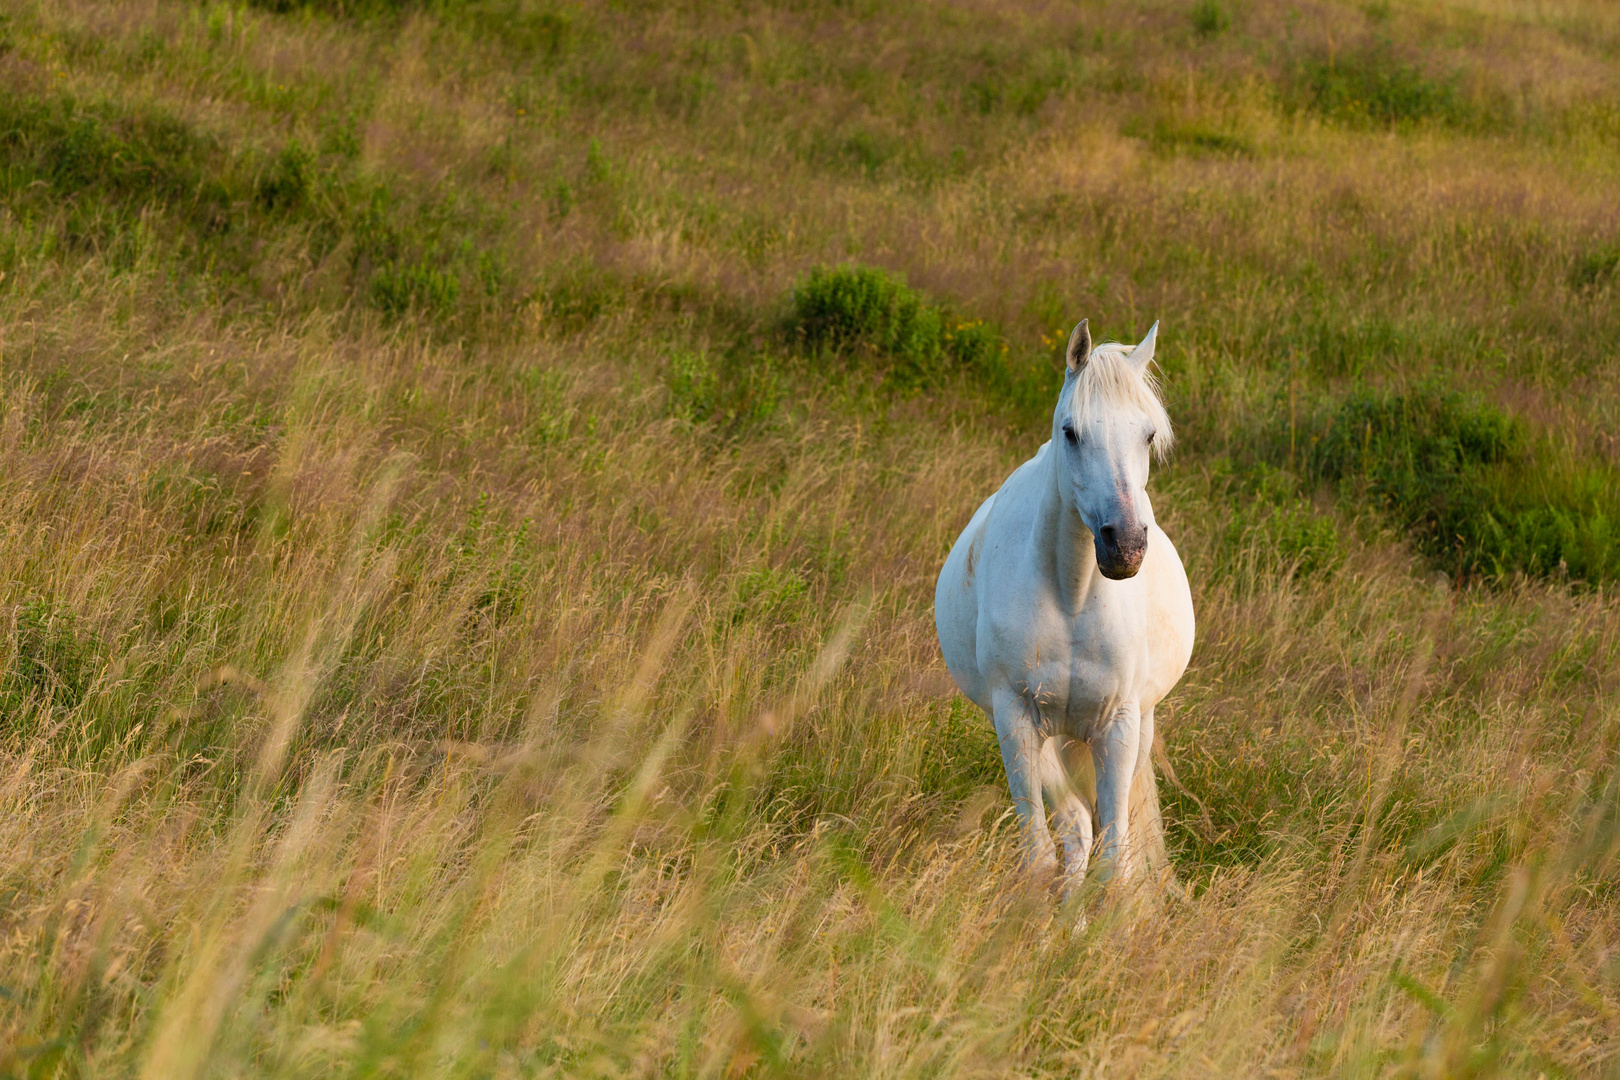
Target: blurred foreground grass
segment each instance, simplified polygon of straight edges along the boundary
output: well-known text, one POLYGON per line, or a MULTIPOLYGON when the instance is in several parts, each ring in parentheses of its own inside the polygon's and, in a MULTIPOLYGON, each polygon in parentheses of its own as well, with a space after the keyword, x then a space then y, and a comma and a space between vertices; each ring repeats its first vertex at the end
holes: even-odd
POLYGON ((1617 874, 1620 613, 1612 597, 1620 225, 1620 16, 1602 1, 1335 4, 596 6, 507 1, 223 4, 10 3, 0 21, 0 581, 5 633, 0 697, 0 1076, 1607 1076, 1620 1048, 1617 874), (973 508, 1042 439, 1058 349, 1081 314, 1101 337, 1129 340, 1161 318, 1165 380, 1182 447, 1153 492, 1193 577, 1202 641, 1165 717, 1169 838, 1185 894, 1135 913, 1091 899, 1088 925, 1021 888, 993 736, 938 663, 930 606, 936 567, 973 508), (1482 521, 1551 509, 1495 547, 1482 521))

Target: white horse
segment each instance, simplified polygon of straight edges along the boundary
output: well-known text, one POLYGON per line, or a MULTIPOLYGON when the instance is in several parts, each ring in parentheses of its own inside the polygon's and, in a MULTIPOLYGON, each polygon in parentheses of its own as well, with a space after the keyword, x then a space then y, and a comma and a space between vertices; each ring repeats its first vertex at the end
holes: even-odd
POLYGON ((1022 826, 1028 868, 1043 875, 1057 872, 1057 858, 1043 803, 1049 804, 1065 855, 1064 890, 1078 888, 1093 854, 1093 816, 1096 820, 1096 876, 1100 881, 1164 867, 1165 854, 1152 761, 1155 706, 1181 677, 1191 655, 1196 627, 1187 576, 1171 540, 1157 527, 1145 488, 1151 457, 1168 452, 1172 430, 1149 370, 1158 324, 1133 348, 1108 342, 1093 350, 1085 319, 1072 333, 1066 352, 1067 374, 1054 412, 1051 439, 980 506, 955 544, 936 584, 936 624, 947 667, 962 692, 990 715, 998 736, 1011 796, 1022 826))

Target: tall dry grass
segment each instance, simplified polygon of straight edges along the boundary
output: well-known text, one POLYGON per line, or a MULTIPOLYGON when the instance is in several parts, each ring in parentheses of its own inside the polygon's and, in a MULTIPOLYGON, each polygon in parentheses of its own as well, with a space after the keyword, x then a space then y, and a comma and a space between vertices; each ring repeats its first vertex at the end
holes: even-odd
POLYGON ((1608 586, 1437 577, 1375 507, 1304 485, 1263 438, 1348 383, 1441 379, 1488 395, 1594 459, 1612 455, 1615 210, 1612 23, 1603 4, 1230 5, 1207 33, 1186 6, 637 9, 482 5, 352 9, 77 3, 11 6, 0 70, 9 99, 0 302, 0 596, 8 638, 0 681, 0 1072, 14 1076, 463 1075, 1603 1076, 1615 1069, 1616 611, 1608 586), (1167 379, 1185 450, 1154 483, 1157 514, 1183 551, 1195 589, 1201 644, 1162 724, 1176 780, 1162 785, 1181 891, 1156 908, 1089 896, 1068 910, 1023 885, 993 738, 939 665, 930 614, 933 573, 970 510, 1040 438, 1029 411, 968 380, 897 393, 846 362, 805 354, 782 328, 785 292, 807 266, 847 258, 888 266, 1000 325, 1020 355, 1085 312, 1112 337, 1164 318, 1167 379), (1310 96, 1366 56, 1411 65, 1405 118, 1385 125, 1310 96))

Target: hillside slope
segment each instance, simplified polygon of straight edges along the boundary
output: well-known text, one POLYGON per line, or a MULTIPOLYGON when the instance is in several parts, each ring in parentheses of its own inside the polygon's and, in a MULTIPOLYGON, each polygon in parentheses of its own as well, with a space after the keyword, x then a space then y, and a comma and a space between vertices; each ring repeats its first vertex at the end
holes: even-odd
POLYGON ((1618 1067, 1620 619, 1620 11, 1604 0, 1298 2, 610 4, 500 0, 20 1, 0 4, 0 523, 0 1076, 1605 1076, 1618 1067), (1063 909, 1023 887, 994 734, 944 674, 930 617, 934 574, 969 513, 1044 437, 1062 341, 1081 315, 1101 339, 1133 340, 1154 321, 1178 452, 1150 489, 1193 579, 1201 642, 1160 721, 1175 779, 1162 785, 1179 890, 1159 910, 1063 909))

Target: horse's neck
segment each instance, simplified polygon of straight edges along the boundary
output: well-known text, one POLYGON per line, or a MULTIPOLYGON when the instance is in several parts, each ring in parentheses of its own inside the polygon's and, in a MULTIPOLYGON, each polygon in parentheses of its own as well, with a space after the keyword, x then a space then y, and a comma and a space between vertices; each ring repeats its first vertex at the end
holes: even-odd
POLYGON ((1093 535, 1083 522, 1075 508, 1063 496, 1055 440, 1054 451, 1048 458, 1047 476, 1042 488, 1042 498, 1035 517, 1035 541, 1042 565, 1048 574, 1059 597, 1068 609, 1077 610, 1098 575, 1093 535))

